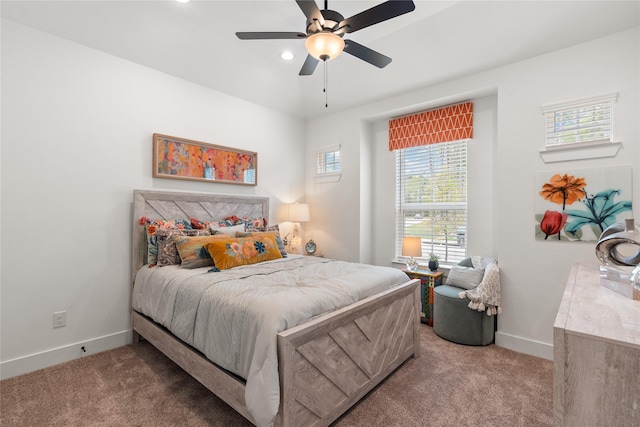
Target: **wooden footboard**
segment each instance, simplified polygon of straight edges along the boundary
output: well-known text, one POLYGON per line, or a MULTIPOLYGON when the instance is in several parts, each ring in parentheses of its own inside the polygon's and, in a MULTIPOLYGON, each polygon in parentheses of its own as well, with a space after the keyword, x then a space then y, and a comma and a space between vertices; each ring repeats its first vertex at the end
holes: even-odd
MULTIPOLYGON (((276 426, 327 426, 345 412, 411 356, 419 357, 420 293, 418 280, 412 280, 396 287, 278 334, 278 351, 281 397, 280 408, 276 422, 276 426)), ((208 360, 201 354, 146 317, 133 311, 133 332, 143 337, 197 380, 251 422, 255 424, 246 407, 244 396, 244 383, 208 360)))
POLYGON ((278 334, 278 352, 280 371, 281 403, 277 424, 284 426, 328 426, 411 356, 419 357, 420 291, 416 280, 402 286, 377 295, 278 334))

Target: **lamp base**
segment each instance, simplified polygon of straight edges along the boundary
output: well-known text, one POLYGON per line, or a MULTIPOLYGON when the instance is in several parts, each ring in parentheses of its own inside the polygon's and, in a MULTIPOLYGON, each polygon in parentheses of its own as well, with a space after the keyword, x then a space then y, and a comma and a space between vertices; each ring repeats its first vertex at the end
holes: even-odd
POLYGON ((299 223, 294 223, 292 232, 292 236, 289 242, 289 253, 298 254, 302 254, 302 243, 301 232, 299 223))
POLYGON ((418 268, 418 262, 416 259, 412 258, 411 258, 406 261, 407 270, 412 271, 416 271, 418 268))

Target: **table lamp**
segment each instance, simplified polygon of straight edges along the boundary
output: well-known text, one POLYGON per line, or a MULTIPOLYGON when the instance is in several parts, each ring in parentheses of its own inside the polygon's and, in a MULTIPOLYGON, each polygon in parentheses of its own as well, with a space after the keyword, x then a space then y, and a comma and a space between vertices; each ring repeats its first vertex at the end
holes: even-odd
POLYGON ((407 269, 411 271, 414 271, 418 269, 418 262, 414 257, 422 257, 422 245, 420 237, 409 236, 403 237, 402 246, 402 256, 411 257, 406 261, 407 269))
POLYGON ((301 253, 301 245, 302 239, 300 235, 300 222, 306 222, 310 220, 309 209, 308 204, 302 203, 294 203, 288 205, 287 214, 287 221, 293 222, 293 226, 292 237, 290 243, 291 253, 301 253))

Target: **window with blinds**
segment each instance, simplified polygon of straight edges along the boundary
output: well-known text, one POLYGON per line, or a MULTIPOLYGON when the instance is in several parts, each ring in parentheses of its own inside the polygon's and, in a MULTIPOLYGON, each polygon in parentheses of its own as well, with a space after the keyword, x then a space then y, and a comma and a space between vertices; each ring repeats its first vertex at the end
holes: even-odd
POLYGON ((340 146, 332 146, 320 150, 316 152, 316 175, 321 175, 337 173, 341 172, 340 157, 340 146))
POLYGON ((334 146, 319 148, 315 154, 315 162, 316 166, 315 181, 318 183, 327 183, 340 181, 341 175, 341 149, 340 145, 334 145, 334 146))
POLYGON ((600 142, 611 142, 613 115, 613 104, 616 100, 617 94, 586 99, 575 102, 556 104, 543 107, 543 113, 545 117, 545 141, 546 147, 566 146, 568 144, 574 144, 600 142))
POLYGON ((466 246, 467 206, 467 139, 396 150, 396 259, 402 259, 402 241, 404 236, 419 236, 422 240, 422 254, 425 261, 432 252, 439 256, 440 262, 449 263, 456 263, 467 257, 466 246))

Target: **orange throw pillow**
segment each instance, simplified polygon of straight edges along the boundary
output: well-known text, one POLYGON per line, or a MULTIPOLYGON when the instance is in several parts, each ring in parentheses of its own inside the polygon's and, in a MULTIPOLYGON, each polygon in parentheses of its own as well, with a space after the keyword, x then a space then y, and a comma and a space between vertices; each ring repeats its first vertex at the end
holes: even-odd
POLYGON ((246 237, 230 238, 207 243, 206 248, 214 262, 215 267, 220 270, 223 270, 243 265, 253 264, 270 260, 282 258, 281 254, 274 235, 261 235, 259 236, 250 236, 246 237))

